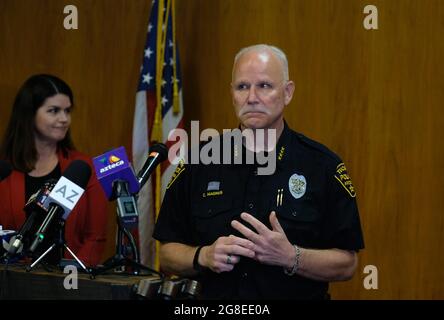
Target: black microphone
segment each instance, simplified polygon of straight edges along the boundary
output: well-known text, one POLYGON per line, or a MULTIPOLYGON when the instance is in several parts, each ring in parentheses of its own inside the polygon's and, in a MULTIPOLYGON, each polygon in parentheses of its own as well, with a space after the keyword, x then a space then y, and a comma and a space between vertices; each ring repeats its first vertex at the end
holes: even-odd
POLYGON ((11 174, 12 170, 12 166, 7 162, 3 160, 0 160, 0 181, 1 181, 6 178, 11 174))
POLYGON ((149 155, 144 165, 138 174, 138 181, 141 189, 149 178, 152 172, 153 172, 157 165, 167 159, 168 154, 168 150, 165 144, 158 143, 151 146, 149 150, 149 155))
POLYGON ((43 206, 50 193, 54 187, 57 181, 53 179, 50 179, 34 194, 30 197, 25 205, 24 210, 28 215, 26 220, 18 232, 15 236, 11 238, 10 243, 8 250, 8 254, 11 255, 15 254, 22 246, 25 238, 30 231, 34 227, 37 218, 47 213, 47 209, 43 206))
POLYGON ((61 219, 66 220, 70 213, 81 197, 85 190, 91 174, 91 168, 87 163, 81 160, 76 160, 71 162, 49 195, 44 204, 44 207, 48 209, 48 213, 36 233, 34 241, 31 246, 29 251, 33 253, 41 242, 43 242, 49 227, 54 220, 59 221, 61 219))

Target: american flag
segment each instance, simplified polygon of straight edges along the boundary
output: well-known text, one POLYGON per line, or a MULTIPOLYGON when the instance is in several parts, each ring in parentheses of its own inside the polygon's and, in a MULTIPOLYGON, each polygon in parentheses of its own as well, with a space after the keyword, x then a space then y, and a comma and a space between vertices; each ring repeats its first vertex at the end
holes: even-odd
MULTIPOLYGON (((136 99, 133 127, 133 135, 132 148, 133 164, 136 172, 141 169, 148 156, 149 146, 156 142, 163 142, 169 147, 171 143, 167 141, 169 133, 178 128, 183 128, 183 113, 181 77, 178 50, 175 40, 174 5, 174 0, 153 0, 149 22, 141 72, 136 99)), ((174 171, 174 166, 167 160, 160 166, 140 192, 138 201, 139 217, 139 245, 141 256, 141 262, 145 265, 159 269, 156 241, 152 238, 153 228, 166 187, 174 171)))

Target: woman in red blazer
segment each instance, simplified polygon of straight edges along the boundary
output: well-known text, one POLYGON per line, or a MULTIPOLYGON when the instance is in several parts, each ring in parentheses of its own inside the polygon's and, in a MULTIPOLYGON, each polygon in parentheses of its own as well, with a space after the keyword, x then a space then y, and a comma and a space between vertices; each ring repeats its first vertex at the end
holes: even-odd
MULTIPOLYGON (((74 160, 83 160, 90 165, 92 173, 87 186, 85 192, 68 217, 65 225, 64 234, 67 244, 85 265, 94 266, 101 262, 106 240, 107 201, 94 172, 91 159, 85 155, 75 150, 70 135, 71 113, 74 101, 72 91, 64 81, 54 76, 48 75, 35 75, 28 79, 21 88, 16 97, 7 129, 0 150, 0 159, 4 159, 10 162, 14 169, 9 177, 0 182, 0 193, 2 197, 0 204, 0 224, 5 229, 19 230, 26 218, 26 214, 24 210, 25 200, 39 189, 47 180, 52 179, 58 180, 68 165, 74 160)), ((69 253, 65 253, 65 258, 71 258, 69 253)), ((52 230, 54 237, 57 232, 52 230)))

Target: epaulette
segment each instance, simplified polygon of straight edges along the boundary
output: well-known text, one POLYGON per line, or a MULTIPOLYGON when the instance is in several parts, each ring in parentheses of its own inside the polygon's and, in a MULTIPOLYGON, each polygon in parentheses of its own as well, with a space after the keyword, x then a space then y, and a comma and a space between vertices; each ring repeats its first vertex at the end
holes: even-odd
POLYGON ((332 160, 336 163, 338 163, 342 162, 342 161, 338 155, 329 149, 329 148, 322 144, 309 138, 302 134, 294 131, 295 135, 299 142, 305 146, 326 156, 332 160))
POLYGON ((324 155, 331 161, 332 161, 335 167, 334 177, 337 181, 347 192, 352 198, 356 197, 355 187, 354 187, 350 177, 347 172, 346 166, 338 156, 324 145, 311 139, 307 137, 302 134, 296 132, 296 135, 299 142, 305 146, 314 150, 324 155))

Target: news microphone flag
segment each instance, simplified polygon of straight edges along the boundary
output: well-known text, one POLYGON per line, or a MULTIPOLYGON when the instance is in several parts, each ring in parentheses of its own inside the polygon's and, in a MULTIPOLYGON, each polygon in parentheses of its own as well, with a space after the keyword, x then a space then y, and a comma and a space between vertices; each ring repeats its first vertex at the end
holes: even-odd
POLYGON ((49 210, 51 205, 55 205, 63 209, 62 219, 66 220, 69 215, 83 194, 87 186, 91 174, 91 170, 88 164, 82 160, 73 160, 68 166, 63 173, 63 174, 52 189, 45 201, 43 205, 46 210, 49 210))
POLYGON ((46 236, 47 231, 51 224, 59 222, 61 219, 66 220, 86 189, 91 175, 91 168, 84 160, 74 160, 67 167, 48 196, 44 203, 44 207, 48 209, 48 213, 37 231, 35 235, 34 241, 30 247, 29 251, 33 253, 46 236))
MULTIPOLYGON (((141 170, 148 156, 150 146, 157 142, 165 143, 169 150, 173 142, 168 142, 168 135, 176 129, 184 127, 183 120, 182 86, 179 53, 176 41, 175 30, 175 0, 155 0, 152 4, 148 27, 141 72, 137 91, 133 127, 132 158, 135 171, 141 170)), ((157 255, 158 247, 152 236, 155 221, 160 208, 161 201, 175 168, 169 161, 164 161, 155 171, 144 187, 140 189, 138 202, 139 214, 139 241, 141 256, 141 262, 146 265, 159 270, 159 263, 157 255)))
POLYGON ((129 161, 124 147, 119 147, 94 158, 93 159, 93 166, 94 166, 97 178, 101 185, 108 199, 111 200, 115 199, 115 195, 113 193, 113 182, 117 180, 123 180, 128 182, 129 194, 135 194, 140 190, 139 184, 132 167, 129 161))

